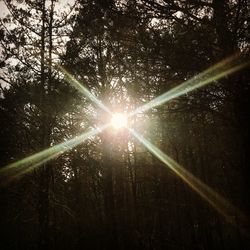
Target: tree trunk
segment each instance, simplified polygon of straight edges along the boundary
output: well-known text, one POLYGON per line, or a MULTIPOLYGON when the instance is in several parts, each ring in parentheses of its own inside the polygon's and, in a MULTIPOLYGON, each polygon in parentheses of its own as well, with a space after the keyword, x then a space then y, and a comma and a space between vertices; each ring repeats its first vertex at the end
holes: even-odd
POLYGON ((112 147, 112 145, 108 139, 107 137, 107 133, 105 133, 102 137, 103 159, 103 181, 104 203, 105 223, 105 227, 107 234, 106 240, 107 244, 105 244, 108 248, 115 249, 117 245, 117 236, 116 225, 115 204, 114 197, 113 176, 113 166, 112 162, 111 153, 110 151, 112 147))

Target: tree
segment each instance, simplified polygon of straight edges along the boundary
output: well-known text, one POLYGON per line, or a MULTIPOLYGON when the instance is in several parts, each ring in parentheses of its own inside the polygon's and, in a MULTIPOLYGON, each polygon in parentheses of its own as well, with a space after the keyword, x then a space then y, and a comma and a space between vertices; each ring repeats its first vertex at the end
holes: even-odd
MULTIPOLYGON (((110 109, 112 113, 121 112, 129 113, 141 105, 193 77, 233 53, 243 52, 236 62, 228 60, 231 66, 246 59, 249 53, 248 49, 247 11, 249 7, 246 1, 121 1, 115 0, 97 1, 77 0, 63 15, 58 12, 59 2, 53 0, 39 1, 25 1, 22 6, 6 1, 12 15, 1 20, 2 54, 0 65, 4 71, 0 100, 1 135, 2 141, 1 153, 3 165, 75 137, 80 134, 109 122, 111 115, 103 110, 80 90, 82 84, 110 109)), ((73 248, 100 249, 218 249, 235 249, 247 247, 247 238, 242 232, 245 225, 239 220, 239 225, 235 227, 229 223, 163 163, 151 153, 125 129, 117 130, 110 128, 74 147, 69 146, 50 161, 10 180, 0 173, 1 180, 6 184, 1 193, 2 228, 7 229, 4 233, 6 241, 12 249, 26 248, 55 249, 73 248)), ((246 69, 231 76, 224 77, 201 89, 182 95, 163 104, 129 118, 128 124, 202 181, 241 209, 245 207, 249 199, 244 198, 245 188, 242 181, 249 168, 242 169, 242 155, 248 152, 248 119, 244 119, 248 111, 248 71, 246 69)), ((232 221, 237 221, 236 212, 232 216, 232 221)))

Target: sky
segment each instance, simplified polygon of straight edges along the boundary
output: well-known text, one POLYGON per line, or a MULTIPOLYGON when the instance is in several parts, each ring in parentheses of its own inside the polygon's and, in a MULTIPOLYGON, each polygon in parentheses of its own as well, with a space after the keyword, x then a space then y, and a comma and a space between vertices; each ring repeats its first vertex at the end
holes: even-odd
POLYGON ((5 4, 2 0, 0 0, 0 18, 4 17, 7 13, 8 13, 7 8, 5 4))
MULTIPOLYGON (((63 10, 67 10, 65 8, 67 4, 68 4, 72 5, 70 4, 74 3, 75 0, 59 0, 57 4, 58 5, 59 5, 58 7, 63 10)), ((8 11, 6 6, 3 0, 0 0, 0 18, 4 17, 7 13, 8 15, 8 11)), ((24 2, 21 0, 17 1, 14 2, 20 2, 21 5, 21 2, 24 2)))
MULTIPOLYGON (((72 6, 74 4, 75 0, 60 0, 56 3, 55 8, 55 10, 60 13, 60 11, 63 12, 67 12, 69 9, 69 5, 72 6)), ((0 0, 0 18, 4 18, 7 14, 9 14, 8 8, 6 6, 4 0, 0 0)), ((17 0, 19 1, 14 1, 15 4, 19 4, 22 5, 23 0, 17 0)), ((0 81, 0 83, 2 87, 6 87, 6 83, 2 81, 0 81)), ((4 70, 3 68, 0 68, 0 75, 3 75, 5 71, 4 70)), ((0 56, 1 54, 1 45, 0 47, 0 56)), ((0 58, 1 60, 1 55, 0 58)))

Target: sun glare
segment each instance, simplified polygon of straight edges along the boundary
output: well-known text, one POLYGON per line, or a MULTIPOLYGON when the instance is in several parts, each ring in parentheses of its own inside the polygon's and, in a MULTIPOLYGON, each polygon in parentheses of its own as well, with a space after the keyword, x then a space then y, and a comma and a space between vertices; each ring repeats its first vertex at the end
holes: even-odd
POLYGON ((112 126, 116 129, 120 129, 121 128, 126 127, 127 123, 127 117, 124 115, 120 113, 117 113, 113 115, 111 121, 112 126))

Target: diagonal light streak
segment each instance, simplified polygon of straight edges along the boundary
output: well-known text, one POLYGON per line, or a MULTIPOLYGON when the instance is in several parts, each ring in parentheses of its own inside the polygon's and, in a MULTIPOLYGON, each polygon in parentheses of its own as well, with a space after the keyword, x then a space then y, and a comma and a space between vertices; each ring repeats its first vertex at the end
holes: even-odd
POLYGON ((0 175, 4 176, 4 177, 8 176, 9 177, 17 176, 28 172, 39 166, 52 159, 59 155, 63 154, 66 151, 75 147, 82 142, 88 139, 89 137, 94 136, 101 132, 109 126, 111 124, 107 124, 99 128, 93 129, 87 132, 73 138, 69 140, 56 145, 35 154, 18 161, 1 168, 0 171, 0 175))
POLYGON ((22 177, 25 174, 33 170, 47 162, 55 158, 64 152, 58 152, 39 161, 35 164, 25 168, 22 165, 21 167, 11 171, 7 172, 4 175, 3 173, 4 181, 1 182, 2 187, 3 186, 18 178, 22 177))
MULTIPOLYGON (((14 178, 30 171, 63 153, 67 150, 76 146, 81 142, 85 140, 91 136, 93 136, 99 133, 109 126, 111 124, 107 124, 102 127, 91 131, 90 131, 65 142, 59 144, 30 156, 1 168, 0 171, 0 175, 9 176, 13 179, 14 178)), ((61 71, 67 78, 67 79, 74 87, 102 109, 112 115, 111 111, 96 97, 85 87, 78 81, 68 72, 61 66, 57 65, 57 68, 61 70, 61 71)))
POLYGON ((227 221, 235 225, 240 223, 245 224, 246 220, 245 216, 235 207, 231 204, 224 198, 193 175, 179 164, 147 140, 141 135, 134 130, 133 129, 129 129, 132 134, 136 137, 138 141, 142 143, 147 149, 167 166, 185 182, 212 206, 221 214, 227 219, 227 221))
POLYGON ((91 100, 94 103, 98 106, 105 111, 110 114, 112 114, 110 110, 94 95, 85 87, 77 80, 65 69, 62 66, 58 65, 57 64, 57 68, 66 76, 68 81, 81 93, 91 100))
POLYGON ((188 93, 194 90, 202 87, 222 78, 239 70, 249 65, 249 62, 238 64, 240 65, 229 66, 234 62, 231 60, 235 59, 235 55, 231 57, 226 59, 220 62, 194 77, 177 86, 163 94, 157 97, 145 104, 139 107, 132 112, 131 112, 129 116, 132 116, 146 111, 154 107, 164 104, 170 100, 188 93))

